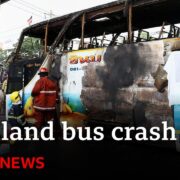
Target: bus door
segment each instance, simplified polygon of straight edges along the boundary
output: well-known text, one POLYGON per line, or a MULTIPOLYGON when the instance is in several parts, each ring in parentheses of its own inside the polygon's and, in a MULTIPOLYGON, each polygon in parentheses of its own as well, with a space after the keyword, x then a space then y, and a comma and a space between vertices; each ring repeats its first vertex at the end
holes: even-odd
POLYGON ((42 59, 38 58, 37 59, 29 60, 21 60, 13 63, 9 65, 8 81, 7 94, 10 94, 15 91, 19 91, 23 89, 23 86, 26 86, 31 80, 34 76, 38 70, 42 63, 42 59))
POLYGON ((38 58, 31 60, 24 59, 26 60, 21 60, 14 62, 9 65, 8 76, 8 80, 6 96, 6 118, 9 110, 11 106, 11 102, 9 98, 9 96, 12 92, 17 91, 21 91, 22 93, 22 101, 24 104, 24 94, 25 94, 24 90, 25 88, 35 75, 39 69, 44 59, 38 58))

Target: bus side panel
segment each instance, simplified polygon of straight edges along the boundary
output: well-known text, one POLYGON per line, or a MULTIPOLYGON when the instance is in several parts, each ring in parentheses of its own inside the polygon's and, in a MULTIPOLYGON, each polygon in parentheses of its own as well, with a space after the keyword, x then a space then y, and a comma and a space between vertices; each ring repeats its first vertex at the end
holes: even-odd
MULTIPOLYGON (((60 69, 61 77, 60 83, 61 115, 60 120, 68 122, 68 125, 75 126, 82 126, 87 119, 101 123, 101 122, 114 123, 129 125, 142 125, 148 128, 157 125, 161 127, 161 122, 165 120, 172 126, 171 110, 168 105, 167 92, 159 93, 154 86, 154 81, 152 74, 156 71, 159 64, 164 64, 164 52, 164 48, 168 41, 153 41, 155 42, 150 42, 110 47, 75 51, 64 54, 59 60, 61 61, 60 69)), ((39 77, 37 73, 25 88, 24 95, 24 107, 26 119, 30 122, 34 123, 36 121, 33 116, 34 112, 32 105, 31 91, 39 77)), ((7 113, 11 106, 9 95, 7 95, 7 113)), ((42 66, 49 66, 47 57, 42 66)))
POLYGON ((62 61, 61 68, 61 72, 63 75, 61 79, 61 98, 62 102, 61 111, 61 120, 67 121, 70 125, 77 126, 82 125, 87 118, 92 122, 107 123, 112 123, 122 125, 136 125, 148 127, 157 126, 162 127, 161 121, 168 121, 168 125, 173 125, 171 111, 168 105, 167 92, 161 93, 160 94, 154 86, 153 72, 155 73, 159 64, 164 64, 164 49, 165 45, 163 41, 160 41, 148 42, 128 45, 124 45, 117 47, 116 46, 112 47, 75 51, 67 54, 62 61))
MULTIPOLYGON (((61 60, 61 71, 62 75, 60 83, 61 95, 61 120, 63 121, 67 121, 68 125, 75 126, 82 126, 84 125, 84 121, 88 118, 87 113, 88 109, 86 107, 83 103, 81 98, 83 86, 82 80, 83 80, 85 70, 86 70, 89 64, 92 64, 94 67, 99 66, 103 66, 104 63, 102 59, 104 55, 104 53, 106 49, 104 48, 99 48, 97 49, 93 49, 76 51, 67 53, 67 55, 62 57, 61 60)), ((93 80, 96 81, 96 79, 93 80)))

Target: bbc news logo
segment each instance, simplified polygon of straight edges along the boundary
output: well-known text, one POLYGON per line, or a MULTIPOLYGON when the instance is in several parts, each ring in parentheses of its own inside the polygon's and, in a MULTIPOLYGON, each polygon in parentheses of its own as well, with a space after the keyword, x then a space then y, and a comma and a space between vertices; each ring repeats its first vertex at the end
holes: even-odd
POLYGON ((44 169, 45 165, 45 164, 44 160, 45 161, 44 157, 0 157, 0 169, 40 169, 38 170, 44 169))

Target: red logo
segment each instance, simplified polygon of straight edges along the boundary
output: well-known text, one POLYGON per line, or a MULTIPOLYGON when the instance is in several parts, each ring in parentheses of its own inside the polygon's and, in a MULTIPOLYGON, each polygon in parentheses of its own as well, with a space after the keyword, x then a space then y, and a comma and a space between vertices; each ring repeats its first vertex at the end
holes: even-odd
POLYGON ((45 166, 44 157, 5 157, 7 158, 3 157, 0 157, 0 169, 43 169, 45 166))

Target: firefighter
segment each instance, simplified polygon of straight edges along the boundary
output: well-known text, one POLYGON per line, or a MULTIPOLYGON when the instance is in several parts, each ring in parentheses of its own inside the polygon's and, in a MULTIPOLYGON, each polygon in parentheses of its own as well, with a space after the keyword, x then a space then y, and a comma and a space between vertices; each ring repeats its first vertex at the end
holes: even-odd
POLYGON ((10 97, 12 104, 12 105, 8 113, 8 121, 12 128, 13 127, 19 127, 21 128, 25 126, 26 124, 25 118, 24 115, 24 111, 22 105, 22 103, 20 95, 18 91, 14 91, 16 92, 11 93, 10 97))
POLYGON ((56 103, 58 99, 58 86, 56 82, 48 78, 48 69, 44 67, 41 67, 39 71, 40 78, 36 83, 32 91, 33 103, 33 107, 35 111, 34 116, 34 117, 36 120, 35 126, 39 129, 41 129, 46 123, 46 122, 54 120, 55 115, 56 111, 56 103))

